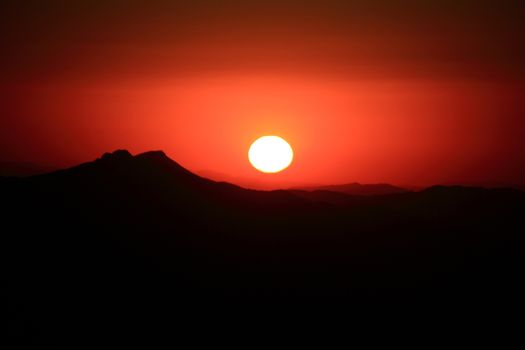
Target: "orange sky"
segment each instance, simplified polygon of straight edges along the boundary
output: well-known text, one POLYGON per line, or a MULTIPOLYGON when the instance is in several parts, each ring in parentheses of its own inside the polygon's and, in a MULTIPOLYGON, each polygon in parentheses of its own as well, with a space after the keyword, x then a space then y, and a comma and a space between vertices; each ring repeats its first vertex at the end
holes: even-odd
POLYGON ((420 186, 442 183, 525 185, 525 111, 523 70, 524 46, 516 33, 523 25, 513 7, 498 12, 489 6, 471 11, 472 2, 463 2, 459 5, 390 7, 381 2, 375 7, 360 1, 353 7, 337 1, 302 3, 291 1, 250 6, 228 1, 223 6, 204 1, 185 6, 160 1, 127 5, 111 1, 105 4, 23 9, 14 5, 4 12, 2 45, 7 53, 1 60, 0 160, 18 160, 58 166, 68 166, 100 156, 104 152, 124 147, 135 153, 159 148, 192 171, 249 186, 269 188, 304 184, 358 182, 387 182, 399 185, 420 186), (252 140, 271 133, 287 139, 296 152, 293 165, 282 173, 271 175, 259 173, 248 164, 247 152, 252 140))

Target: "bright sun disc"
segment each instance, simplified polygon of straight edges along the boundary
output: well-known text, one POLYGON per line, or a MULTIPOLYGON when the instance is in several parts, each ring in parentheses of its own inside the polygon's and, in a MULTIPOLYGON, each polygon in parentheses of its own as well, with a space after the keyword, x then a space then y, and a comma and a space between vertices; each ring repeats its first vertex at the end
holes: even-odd
POLYGON ((263 136, 253 142, 249 150, 248 155, 250 163, 258 170, 265 173, 274 173, 282 171, 290 165, 293 159, 293 151, 290 145, 283 139, 277 136, 263 136))

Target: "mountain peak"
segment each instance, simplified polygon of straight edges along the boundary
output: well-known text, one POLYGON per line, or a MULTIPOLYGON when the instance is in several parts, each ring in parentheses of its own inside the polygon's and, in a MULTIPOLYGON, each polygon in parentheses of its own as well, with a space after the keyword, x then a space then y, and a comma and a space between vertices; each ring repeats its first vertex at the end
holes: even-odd
POLYGON ((133 156, 128 150, 124 149, 119 149, 112 152, 106 152, 98 159, 105 162, 110 161, 125 161, 135 159, 164 160, 169 159, 165 153, 161 150, 149 151, 133 156))
POLYGON ((119 149, 109 153, 107 152, 102 155, 100 159, 104 161, 111 160, 120 160, 129 159, 133 158, 133 157, 130 152, 124 149, 119 149))
POLYGON ((134 157, 140 158, 159 159, 169 159, 167 155, 161 150, 153 150, 155 151, 150 151, 139 154, 134 157))
POLYGON ((135 155, 134 158, 137 162, 150 166, 161 167, 170 171, 171 172, 183 173, 192 177, 199 177, 185 168, 175 161, 170 158, 161 150, 155 150, 153 151, 149 151, 139 154, 135 155))

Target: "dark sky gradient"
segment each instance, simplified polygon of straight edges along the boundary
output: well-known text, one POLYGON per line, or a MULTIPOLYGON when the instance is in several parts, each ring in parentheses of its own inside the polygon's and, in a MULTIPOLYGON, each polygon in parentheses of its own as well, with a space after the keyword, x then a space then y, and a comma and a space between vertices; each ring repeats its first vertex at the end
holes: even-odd
POLYGON ((525 5, 520 1, 398 1, 282 1, 29 1, 3 2, 0 6, 1 55, 0 60, 0 160, 25 161, 61 166, 73 165, 118 147, 136 152, 159 148, 191 170, 207 172, 246 185, 270 188, 299 183, 378 182, 422 186, 438 183, 490 184, 517 184, 525 187, 525 39, 525 5), (294 164, 285 172, 272 176, 259 174, 248 165, 246 153, 250 143, 260 135, 275 133, 289 140, 297 155, 294 164))

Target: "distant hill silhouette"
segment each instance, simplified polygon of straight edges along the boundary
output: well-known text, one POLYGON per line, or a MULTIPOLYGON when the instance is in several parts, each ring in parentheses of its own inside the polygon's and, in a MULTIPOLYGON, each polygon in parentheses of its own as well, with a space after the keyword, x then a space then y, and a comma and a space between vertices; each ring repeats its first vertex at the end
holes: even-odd
POLYGON ((65 336, 98 342, 104 334, 125 334, 163 327, 165 318, 191 314, 204 303, 222 303, 229 298, 261 300, 318 296, 340 298, 346 302, 362 303, 368 300, 406 300, 416 298, 439 300, 509 300, 522 297, 521 276, 524 265, 523 246, 525 194, 517 190, 435 186, 422 191, 370 196, 354 196, 332 191, 255 191, 197 176, 170 159, 160 150, 134 156, 123 149, 75 167, 42 175, 1 180, 3 227, 1 246, 10 312, 5 313, 15 332, 45 343, 60 343, 65 336))
POLYGON ((409 192, 409 190, 388 184, 371 184, 349 183, 350 184, 330 185, 319 186, 301 187, 295 187, 294 189, 309 191, 328 191, 346 193, 346 194, 363 196, 397 194, 402 193, 409 192))

